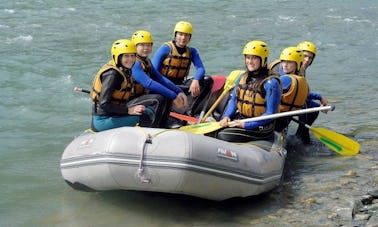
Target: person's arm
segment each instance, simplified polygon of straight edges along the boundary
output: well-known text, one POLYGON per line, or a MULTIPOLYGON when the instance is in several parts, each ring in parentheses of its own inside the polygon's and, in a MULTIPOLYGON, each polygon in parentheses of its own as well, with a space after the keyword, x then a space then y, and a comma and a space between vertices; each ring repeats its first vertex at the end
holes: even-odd
POLYGON ((183 93, 183 90, 181 88, 177 86, 167 78, 162 75, 159 71, 154 68, 156 67, 152 67, 152 75, 154 80, 155 80, 169 89, 175 92, 176 94, 183 93))
POLYGON ((141 66, 140 62, 137 61, 134 65, 132 69, 132 77, 146 89, 155 93, 161 94, 162 95, 172 100, 176 99, 177 95, 174 91, 170 90, 159 83, 151 79, 144 71, 141 66))
POLYGON ((160 71, 162 64, 165 59, 169 54, 170 52, 170 48, 167 44, 163 44, 162 46, 158 48, 154 54, 154 55, 151 61, 153 66, 156 70, 160 71))
POLYGON ((123 81, 123 77, 116 71, 112 69, 105 72, 101 75, 102 84, 102 88, 100 94, 100 96, 99 105, 102 110, 106 112, 110 115, 128 115, 128 109, 126 106, 122 106, 115 104, 112 103, 112 95, 114 91, 118 88, 123 81))
POLYGON ((319 93, 310 92, 307 98, 306 103, 308 106, 309 107, 316 107, 321 105, 319 104, 323 105, 323 106, 328 105, 328 101, 324 96, 319 93), (313 100, 317 100, 321 103, 320 104, 318 102, 317 102, 313 100))
POLYGON ((195 48, 191 47, 191 55, 192 61, 196 70, 194 77, 195 80, 200 80, 204 77, 206 72, 205 69, 205 68, 198 52, 195 48))
POLYGON ((230 98, 227 104, 226 109, 223 114, 222 118, 227 117, 231 119, 234 115, 237 109, 237 103, 236 92, 236 88, 234 88, 231 93, 230 98))
MULTIPOLYGON (((276 78, 272 78, 270 79, 264 83, 264 88, 266 91, 266 95, 265 100, 266 98, 266 111, 262 116, 270 115, 273 114, 277 113, 280 104, 281 96, 281 92, 280 88, 279 83, 276 78)), ((270 123, 274 119, 268 119, 264 120, 248 122, 245 122, 244 127, 246 129, 253 129, 266 124, 270 123)))

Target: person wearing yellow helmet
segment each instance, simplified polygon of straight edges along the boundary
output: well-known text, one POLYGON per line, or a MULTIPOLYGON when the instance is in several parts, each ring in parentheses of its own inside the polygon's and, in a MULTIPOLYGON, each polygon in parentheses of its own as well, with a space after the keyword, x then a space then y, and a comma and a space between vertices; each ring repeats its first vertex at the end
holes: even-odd
POLYGON ((159 97, 150 96, 140 91, 137 84, 132 77, 132 68, 135 63, 137 50, 135 45, 131 40, 125 39, 115 40, 111 47, 111 60, 99 69, 93 80, 92 90, 90 92, 90 96, 93 102, 92 109, 92 123, 91 127, 93 131, 102 131, 114 128, 126 126, 134 126, 141 122, 146 122, 146 126, 153 125, 160 119, 159 110, 159 106, 164 104, 164 99, 159 97))
POLYGON ((174 35, 173 40, 165 43, 157 49, 152 60, 153 66, 164 76, 170 80, 175 84, 180 86, 184 85, 184 92, 191 95, 193 99, 187 112, 192 115, 193 115, 199 103, 210 91, 210 87, 212 84, 211 78, 205 77, 205 68, 200 57, 199 53, 196 48, 188 46, 193 34, 193 27, 191 23, 186 21, 180 21, 175 24, 173 35, 174 35), (193 78, 188 79, 188 77, 192 62, 196 70, 193 78))
MULTIPOLYGON (((304 52, 304 58, 303 65, 301 69, 301 74, 306 76, 306 69, 312 64, 315 57, 317 53, 317 49, 314 43, 307 41, 302 41, 296 46, 304 52)), ((306 101, 305 108, 319 107, 321 105, 327 105, 328 103, 327 98, 319 93, 311 92, 310 93, 306 101)), ((302 124, 300 124, 297 129, 296 134, 305 144, 309 144, 311 142, 310 138, 309 129, 302 124)), ((306 124, 311 126, 317 118, 320 112, 312 112, 314 113, 309 113, 298 116, 298 119, 302 122, 306 123, 306 124)))
MULTIPOLYGON (((187 107, 187 98, 182 89, 163 76, 160 72, 153 67, 151 61, 148 56, 152 51, 153 42, 153 38, 150 32, 144 30, 140 30, 133 33, 131 40, 136 44, 137 51, 136 58, 137 60, 135 64, 132 69, 133 73, 132 75, 136 82, 140 84, 151 93, 155 93, 160 94, 169 100, 173 100, 174 107, 181 109, 187 107)), ((172 101, 168 103, 164 111, 159 127, 166 127, 168 117, 172 101)))
POLYGON ((302 41, 296 46, 303 51, 304 55, 304 59, 302 69, 303 71, 302 73, 305 77, 305 71, 312 63, 316 55, 317 51, 315 44, 309 41, 302 41))
POLYGON ((269 54, 269 47, 265 42, 258 40, 252 40, 245 45, 242 53, 244 57, 244 62, 247 70, 239 76, 225 111, 220 122, 221 126, 226 127, 217 133, 217 138, 227 141, 234 142, 246 142, 261 139, 271 139, 274 129, 274 120, 270 119, 258 121, 246 122, 239 121, 242 119, 278 113, 280 103, 281 91, 280 81, 278 77, 268 75, 267 63, 269 54), (231 120, 234 120, 235 124, 228 125, 231 120))
MULTIPOLYGON (((290 47, 284 48, 281 52, 279 60, 280 60, 279 66, 280 78, 281 79, 283 92, 281 97, 280 112, 283 112, 295 110, 303 108, 306 100, 309 93, 309 87, 305 77, 300 75, 299 74, 301 67, 302 67, 304 58, 303 51, 296 47, 292 46, 290 47)), ((289 124, 291 120, 291 117, 285 117, 277 119, 275 127, 276 131, 280 132, 286 128, 289 124)))

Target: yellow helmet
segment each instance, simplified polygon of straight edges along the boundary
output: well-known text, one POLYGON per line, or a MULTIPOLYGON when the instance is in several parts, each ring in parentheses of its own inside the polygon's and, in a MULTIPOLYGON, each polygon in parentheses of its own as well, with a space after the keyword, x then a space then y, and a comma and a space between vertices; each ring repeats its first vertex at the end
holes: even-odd
POLYGON ((267 44, 265 42, 257 40, 253 40, 253 41, 248 42, 244 47, 242 54, 245 55, 252 55, 259 56, 261 59, 261 67, 266 67, 269 54, 269 48, 267 44))
POLYGON ((118 59, 121 54, 136 54, 136 48, 135 44, 131 41, 127 39, 118 39, 120 40, 116 40, 112 45, 111 50, 111 55, 113 60, 116 66, 118 63, 118 59))
POLYGON ((300 43, 296 46, 303 51, 308 51, 314 54, 314 56, 315 56, 317 52, 317 48, 316 48, 315 44, 309 41, 304 41, 300 43))
POLYGON ((150 32, 142 30, 140 30, 135 32, 134 32, 131 39, 135 44, 136 45, 140 44, 141 43, 153 43, 153 38, 150 32))
POLYGON ((192 35, 193 31, 193 29, 192 24, 186 21, 180 21, 176 23, 174 30, 174 34, 175 36, 176 32, 180 32, 185 33, 192 35))
POLYGON ((280 60, 293 61, 297 63, 297 71, 299 71, 303 63, 304 59, 303 51, 297 47, 287 47, 282 51, 280 56, 280 60))

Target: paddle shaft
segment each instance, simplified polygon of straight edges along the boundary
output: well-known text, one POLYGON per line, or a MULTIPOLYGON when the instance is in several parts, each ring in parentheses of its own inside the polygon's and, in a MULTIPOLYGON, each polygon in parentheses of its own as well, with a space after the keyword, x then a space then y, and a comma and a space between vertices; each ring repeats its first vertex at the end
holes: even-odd
POLYGON ((223 92, 221 94, 213 104, 203 117, 202 119, 205 119, 202 121, 206 121, 206 120, 219 104, 227 93, 234 87, 236 82, 242 71, 243 70, 233 70, 229 75, 226 80, 226 84, 225 84, 223 92))
MULTIPOLYGON (((331 110, 332 112, 335 108, 335 106, 331 105, 327 106, 315 107, 312 108, 290 111, 279 113, 262 116, 250 118, 248 118, 240 120, 242 122, 247 122, 263 120, 280 118, 281 117, 292 116, 299 115, 307 113, 322 111, 326 111, 331 110)), ((229 122, 229 124, 235 123, 233 122, 229 122)))
MULTIPOLYGON (((324 106, 320 107, 317 107, 300 110, 291 111, 263 116, 256 117, 244 119, 243 119, 239 121, 245 122, 249 122, 263 120, 272 119, 289 116, 295 116, 307 113, 314 112, 332 110, 334 109, 334 106, 324 106)), ((192 133, 197 134, 204 134, 212 132, 221 129, 222 127, 219 122, 207 122, 205 123, 195 124, 193 125, 183 126, 179 129, 181 130, 192 133)), ((230 125, 236 122, 229 122, 229 126, 230 125)))
POLYGON ((76 91, 85 93, 89 94, 91 92, 88 90, 84 89, 80 87, 74 87, 74 91, 76 91))

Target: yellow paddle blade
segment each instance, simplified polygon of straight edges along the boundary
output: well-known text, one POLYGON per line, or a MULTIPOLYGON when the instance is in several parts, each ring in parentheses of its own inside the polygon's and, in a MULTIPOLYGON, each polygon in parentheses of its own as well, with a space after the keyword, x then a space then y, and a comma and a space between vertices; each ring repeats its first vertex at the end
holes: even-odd
POLYGON ((225 83, 224 88, 225 91, 229 91, 230 90, 234 87, 236 82, 239 77, 244 71, 242 70, 233 70, 228 76, 225 83))
POLYGON ((193 125, 183 126, 178 129, 180 130, 195 134, 204 134, 212 132, 222 128, 219 123, 220 122, 208 122, 204 123, 196 124, 193 125))
POLYGON ((224 86, 223 88, 223 92, 221 94, 217 99, 212 105, 208 111, 204 115, 202 119, 202 121, 205 121, 207 118, 214 110, 222 100, 225 95, 234 87, 236 82, 239 77, 244 71, 242 70, 234 70, 228 75, 224 86))
POLYGON ((310 129, 315 136, 318 139, 332 150, 340 154, 340 155, 349 156, 357 155, 359 152, 360 148, 360 144, 357 142, 345 136, 333 131, 323 128, 317 128, 311 127, 310 129))

